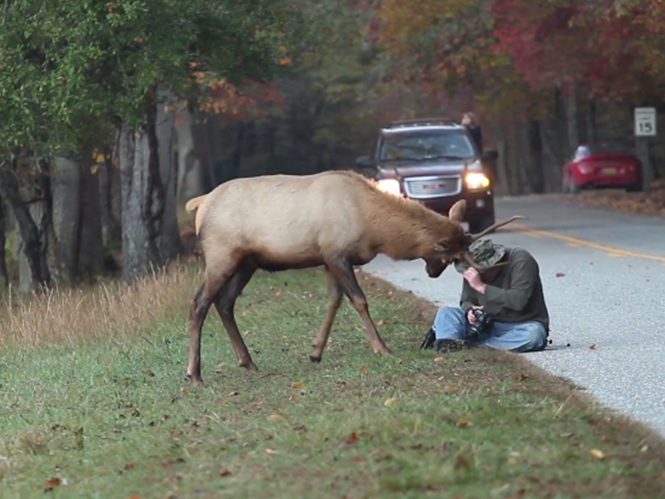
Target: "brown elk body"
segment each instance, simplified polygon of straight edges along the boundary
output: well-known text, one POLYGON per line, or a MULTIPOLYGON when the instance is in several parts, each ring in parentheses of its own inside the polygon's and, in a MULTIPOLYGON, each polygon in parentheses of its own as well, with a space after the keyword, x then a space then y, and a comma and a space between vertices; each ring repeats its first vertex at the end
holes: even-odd
MULTIPOLYGON (((200 360, 201 330, 210 307, 214 304, 231 341, 240 366, 250 369, 257 369, 240 334, 234 316, 235 301, 258 268, 273 271, 324 266, 330 296, 330 306, 316 337, 310 360, 320 361, 337 311, 345 294, 361 317, 375 353, 386 354, 392 353, 380 336, 370 316, 366 298, 355 277, 354 266, 366 264, 381 253, 398 260, 424 259, 429 277, 438 277, 452 260, 462 257, 475 237, 466 233, 461 224, 465 208, 464 200, 454 204, 446 218, 413 201, 382 192, 365 178, 353 172, 334 171, 304 176, 276 175, 237 179, 222 184, 206 195, 191 199, 186 206, 188 213, 196 210, 195 227, 205 262, 205 278, 192 301, 189 328, 190 342, 187 375, 196 385, 202 381, 200 360)), ((505 221, 483 232, 494 230, 505 221)))

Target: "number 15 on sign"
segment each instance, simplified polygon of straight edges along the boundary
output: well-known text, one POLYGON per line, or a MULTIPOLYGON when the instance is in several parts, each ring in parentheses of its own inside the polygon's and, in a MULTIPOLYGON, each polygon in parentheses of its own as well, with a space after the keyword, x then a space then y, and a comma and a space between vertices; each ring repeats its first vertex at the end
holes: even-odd
POLYGON ((652 107, 644 107, 640 108, 635 108, 634 112, 635 126, 635 136, 656 136, 656 109, 652 107))

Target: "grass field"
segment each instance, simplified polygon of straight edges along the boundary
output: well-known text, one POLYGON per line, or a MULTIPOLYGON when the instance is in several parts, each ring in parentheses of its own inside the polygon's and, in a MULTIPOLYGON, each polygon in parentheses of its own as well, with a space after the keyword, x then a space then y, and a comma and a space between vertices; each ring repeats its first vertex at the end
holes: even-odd
POLYGON ((186 265, 132 287, 117 284, 16 302, 0 315, 0 493, 2 499, 42 497, 65 498, 407 498, 426 497, 449 498, 567 497, 648 498, 665 497, 665 458, 663 442, 641 427, 594 405, 568 382, 545 374, 514 354, 478 350, 441 355, 417 348, 435 310, 432 305, 365 276, 360 277, 380 332, 395 354, 387 357, 373 355, 357 313, 346 302, 340 311, 321 365, 308 361, 312 341, 327 307, 325 284, 318 270, 256 275, 237 304, 237 319, 259 370, 251 373, 237 367, 226 333, 214 311, 205 324, 202 349, 204 387, 194 388, 184 380, 187 352, 186 325, 189 301, 198 283, 198 269, 186 265))

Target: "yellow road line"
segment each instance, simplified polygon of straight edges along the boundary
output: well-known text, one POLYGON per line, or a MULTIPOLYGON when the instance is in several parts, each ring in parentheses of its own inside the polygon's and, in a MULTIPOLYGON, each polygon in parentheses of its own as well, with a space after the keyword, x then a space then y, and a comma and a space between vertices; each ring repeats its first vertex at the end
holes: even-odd
POLYGON ((585 246, 590 247, 604 251, 608 253, 613 257, 622 257, 627 256, 652 260, 659 261, 665 263, 665 256, 653 255, 630 251, 612 247, 577 238, 548 231, 534 229, 524 225, 512 223, 510 227, 536 237, 545 236, 567 241, 571 247, 580 246, 585 246))

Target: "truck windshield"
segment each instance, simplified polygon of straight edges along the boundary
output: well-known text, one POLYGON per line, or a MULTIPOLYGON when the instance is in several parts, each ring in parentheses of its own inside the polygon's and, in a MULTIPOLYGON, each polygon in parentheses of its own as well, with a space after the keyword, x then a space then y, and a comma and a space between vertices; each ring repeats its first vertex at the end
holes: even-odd
POLYGON ((465 130, 436 130, 426 131, 420 130, 418 131, 402 131, 384 134, 380 148, 379 155, 379 161, 395 161, 404 160, 423 161, 437 159, 469 159, 475 156, 475 152, 471 141, 465 130))

